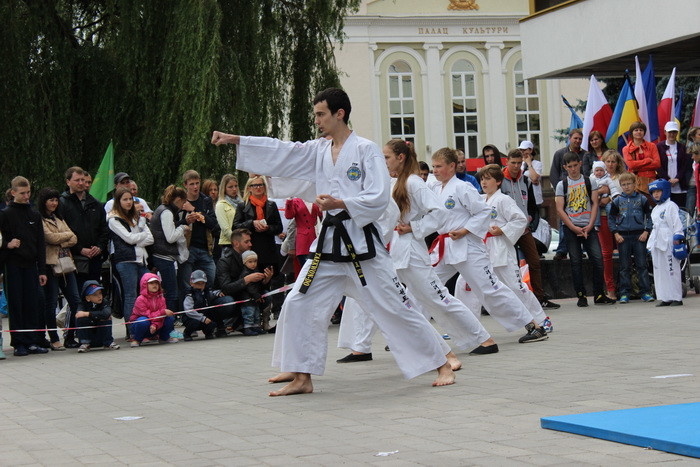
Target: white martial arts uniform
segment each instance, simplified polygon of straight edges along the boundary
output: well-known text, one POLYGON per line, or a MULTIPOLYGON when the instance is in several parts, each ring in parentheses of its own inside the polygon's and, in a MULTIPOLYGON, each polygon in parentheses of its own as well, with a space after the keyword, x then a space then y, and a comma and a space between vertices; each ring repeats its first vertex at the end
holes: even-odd
MULTIPOLYGON (((354 251, 361 257, 373 249, 376 257, 360 261, 366 286, 362 286, 353 263, 322 260, 306 294, 300 291, 313 261, 306 262, 293 289, 286 299, 278 322, 272 363, 284 372, 297 372, 322 375, 325 369, 328 322, 343 294, 355 298, 370 314, 392 346, 392 353, 405 377, 410 378, 445 365, 446 358, 430 324, 421 314, 404 304, 408 301, 404 289, 396 276, 388 253, 380 240, 370 234, 367 238, 363 226, 374 225, 387 206, 390 196, 389 177, 382 153, 377 145, 352 132, 343 145, 335 165, 332 158, 331 141, 321 139, 300 143, 285 142, 265 137, 242 137, 238 148, 237 169, 266 175, 279 176, 315 182, 315 192, 343 200, 350 218, 341 221, 353 243, 354 251)), ((335 227, 331 226, 325 232, 322 253, 347 261, 349 252, 343 243, 334 242, 335 227)), ((326 213, 326 217, 344 212, 335 210, 326 213)), ((315 252, 320 236, 310 248, 315 252)))
POLYGON ((679 215, 679 207, 672 201, 668 199, 653 208, 651 215, 653 228, 647 242, 647 249, 651 252, 653 268, 654 283, 656 298, 662 301, 682 301, 682 281, 680 269, 680 261, 673 256, 673 237, 677 234, 683 234, 683 227, 679 215))
POLYGON ((513 292, 500 281, 494 272, 488 257, 483 240, 487 234, 491 211, 472 184, 462 182, 454 176, 443 188, 441 181, 428 185, 438 196, 439 202, 448 212, 438 231, 440 235, 439 240, 445 244, 435 248, 431 256, 435 271, 440 279, 444 282, 458 272, 464 277, 483 305, 488 309, 490 314, 510 332, 523 327, 532 321, 532 316, 513 292), (460 239, 452 240, 447 233, 465 228, 470 232, 460 239), (440 259, 440 250, 444 253, 440 259))
MULTIPOLYGON (((490 226, 497 226, 502 229, 503 235, 497 236, 487 236, 486 247, 490 261, 497 276, 508 288, 512 290, 530 313, 533 318, 539 325, 546 319, 546 315, 535 295, 522 281, 515 248, 515 244, 526 229, 528 222, 522 211, 511 197, 504 194, 499 189, 489 197, 482 195, 486 203, 491 209, 490 226)), ((455 287, 455 296, 462 301, 476 313, 480 316, 479 300, 474 290, 466 290, 466 280, 460 275, 455 287)), ((493 318, 500 322, 497 314, 493 318)))

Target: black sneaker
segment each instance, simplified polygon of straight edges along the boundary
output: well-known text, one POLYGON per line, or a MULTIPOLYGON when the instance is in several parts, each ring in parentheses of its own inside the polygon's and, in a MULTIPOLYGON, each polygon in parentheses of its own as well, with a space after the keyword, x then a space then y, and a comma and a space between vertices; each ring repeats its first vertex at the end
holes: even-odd
POLYGON ((369 361, 373 360, 372 353, 361 354, 357 355, 352 353, 336 361, 338 363, 349 363, 356 362, 369 361))
POLYGON ((20 357, 29 355, 28 349, 24 346, 23 345, 19 345, 14 348, 14 353, 13 351, 14 356, 20 357))
POLYGON ((662 301, 655 305, 655 307, 663 307, 670 306, 672 303, 672 301, 662 301))
POLYGON ((497 344, 493 344, 491 345, 485 346, 481 345, 478 347, 469 352, 471 356, 472 355, 484 355, 498 353, 499 349, 497 344))
POLYGON ((578 299, 577 304, 578 307, 587 307, 588 305, 587 299, 585 295, 582 293, 580 292, 576 295, 578 295, 578 299))
POLYGON ((594 298, 594 304, 598 305, 602 305, 613 304, 617 301, 610 298, 603 294, 601 294, 594 298))
POLYGON ((681 301, 675 300, 671 302, 669 306, 683 306, 683 302, 681 301))
POLYGON ((534 324, 530 323, 526 326, 528 333, 519 339, 519 343, 528 343, 542 341, 548 339, 548 336, 546 332, 543 327, 536 327, 534 324))
POLYGON ((64 341, 64 346, 66 349, 70 349, 79 348, 80 346, 80 344, 74 340, 70 339, 68 339, 64 341))
POLYGON ((543 309, 558 309, 562 306, 560 305, 555 303, 546 298, 544 298, 540 303, 543 309))
POLYGON ((556 253, 553 258, 555 260, 564 260, 567 258, 567 254, 560 253, 556 253))
POLYGON ((188 342, 193 341, 193 339, 192 335, 184 334, 183 339, 184 341, 188 342))
POLYGON ((36 345, 32 345, 27 348, 28 353, 31 354, 45 354, 49 352, 49 350, 36 345))

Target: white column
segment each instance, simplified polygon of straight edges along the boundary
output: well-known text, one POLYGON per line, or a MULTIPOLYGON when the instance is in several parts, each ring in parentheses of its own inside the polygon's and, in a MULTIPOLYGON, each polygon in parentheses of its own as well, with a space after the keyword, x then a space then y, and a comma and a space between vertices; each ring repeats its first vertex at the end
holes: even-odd
POLYGON ((488 75, 483 77, 488 79, 485 89, 486 114, 486 141, 482 140, 482 147, 486 144, 494 144, 504 152, 508 141, 508 126, 506 95, 505 72, 502 68, 501 63, 501 51, 504 47, 503 42, 486 42, 485 47, 487 51, 488 69, 488 75))
POLYGON ((429 160, 432 153, 438 149, 447 146, 447 128, 445 118, 443 83, 443 73, 440 66, 440 57, 439 52, 443 47, 441 43, 426 43, 422 46, 426 52, 426 75, 423 80, 424 92, 424 103, 426 111, 423 119, 425 127, 426 144, 425 153, 426 160, 429 160))
POLYGON ((372 101, 376 105, 373 105, 373 125, 374 133, 372 136, 372 141, 379 142, 383 141, 381 128, 382 120, 380 98, 380 82, 379 82, 381 74, 379 70, 379 63, 375 63, 375 51, 377 50, 377 46, 376 42, 370 42, 368 45, 368 56, 370 64, 371 93, 372 101))

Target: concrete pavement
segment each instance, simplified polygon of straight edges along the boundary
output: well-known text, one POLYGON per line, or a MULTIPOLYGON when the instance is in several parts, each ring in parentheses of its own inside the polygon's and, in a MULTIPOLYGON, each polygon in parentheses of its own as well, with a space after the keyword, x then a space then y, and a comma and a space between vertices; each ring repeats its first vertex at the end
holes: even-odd
POLYGON ((273 336, 235 337, 129 349, 123 340, 123 330, 118 328, 119 351, 53 352, 45 356, 12 357, 5 339, 8 359, 0 363, 0 465, 52 465, 73 464, 128 465, 384 465, 623 465, 647 463, 697 464, 695 459, 540 428, 539 417, 576 413, 698 401, 700 397, 700 297, 690 293, 683 307, 661 309, 636 301, 626 305, 577 309, 574 300, 561 300, 562 308, 549 314, 556 328, 547 342, 518 345, 519 333, 508 334, 487 316, 482 320, 499 344, 500 354, 472 358, 458 351, 464 365, 452 387, 432 388, 433 373, 409 381, 403 380, 381 336, 376 336, 373 362, 335 364, 347 351, 336 348, 337 326, 330 327, 327 375, 314 378, 315 392, 311 395, 271 398, 266 395, 272 386, 265 380, 276 372, 269 366, 273 336), (655 376, 686 373, 695 375, 681 378, 651 379, 655 376), (144 417, 133 421, 114 420, 124 416, 144 417), (376 454, 397 452, 381 458, 376 454))

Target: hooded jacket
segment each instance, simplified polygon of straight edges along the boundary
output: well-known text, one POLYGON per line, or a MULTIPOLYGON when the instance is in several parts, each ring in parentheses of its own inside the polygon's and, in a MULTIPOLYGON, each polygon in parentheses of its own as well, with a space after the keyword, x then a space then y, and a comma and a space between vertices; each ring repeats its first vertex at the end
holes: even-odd
POLYGON ((521 210, 528 220, 529 225, 533 225, 536 227, 539 222, 539 213, 536 202, 532 185, 528 179, 521 170, 517 178, 512 178, 507 167, 503 169, 504 178, 501 184, 500 189, 502 193, 512 198, 521 210))
POLYGON ((131 322, 136 321, 139 317, 154 318, 157 319, 151 319, 151 323, 156 326, 156 329, 160 329, 163 325, 166 307, 166 302, 163 294, 161 281, 157 274, 145 273, 140 281, 140 294, 135 301, 133 310, 131 316, 131 322), (148 293, 148 280, 155 278, 161 286, 159 291, 155 293, 148 293))

